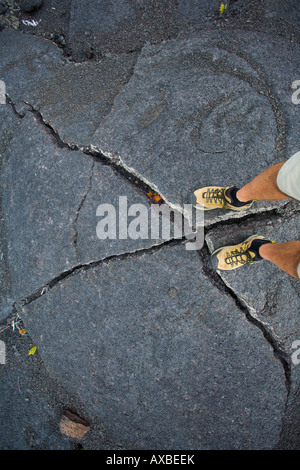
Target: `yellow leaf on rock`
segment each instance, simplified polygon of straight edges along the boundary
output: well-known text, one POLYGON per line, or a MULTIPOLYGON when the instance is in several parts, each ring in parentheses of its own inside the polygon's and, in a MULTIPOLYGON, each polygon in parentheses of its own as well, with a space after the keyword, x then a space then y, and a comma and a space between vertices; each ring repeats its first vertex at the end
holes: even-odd
POLYGON ((220 7, 220 14, 223 14, 226 8, 227 8, 227 4, 222 3, 220 7))
POLYGON ((37 347, 35 346, 33 346, 30 350, 28 354, 29 355, 33 355, 36 351, 37 347))

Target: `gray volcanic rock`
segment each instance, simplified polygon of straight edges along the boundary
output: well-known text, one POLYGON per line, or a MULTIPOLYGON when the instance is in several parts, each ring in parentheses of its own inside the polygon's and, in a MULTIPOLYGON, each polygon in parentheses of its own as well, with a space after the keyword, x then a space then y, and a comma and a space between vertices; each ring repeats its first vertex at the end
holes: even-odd
POLYGON ((70 268, 76 264, 75 249, 73 243, 73 236, 74 232, 73 223, 78 207, 88 184, 91 164, 81 152, 73 152, 65 148, 58 148, 45 130, 41 127, 33 116, 28 113, 19 126, 18 131, 11 140, 9 148, 5 155, 1 176, 2 196, 2 210, 5 220, 7 251, 7 258, 9 267, 11 287, 11 297, 19 300, 33 293, 47 282, 65 270, 70 268))
MULTIPOLYGON (((1 177, 2 195, 2 210, 7 250, 5 257, 9 274, 11 297, 19 300, 32 294, 54 278, 79 264, 88 263, 111 256, 149 247, 153 245, 163 243, 160 232, 154 239, 151 232, 150 200, 130 185, 127 180, 117 175, 110 166, 106 166, 79 151, 60 146, 47 131, 47 127, 28 112, 21 122, 5 154, 1 177), (115 213, 116 229, 114 237, 104 238, 103 231, 97 236, 97 226, 106 214, 103 210, 97 216, 97 208, 102 206, 109 204, 115 213), (120 238, 119 222, 123 217, 129 234, 120 238), (132 221, 136 219, 142 209, 141 227, 132 227, 132 221), (125 202, 125 211, 119 207, 121 197, 125 202)), ((166 239, 173 237, 172 222, 166 239)))
MULTIPOLYGON (((295 387, 300 381, 300 370, 292 364, 291 357, 293 350, 293 342, 299 339, 300 320, 299 316, 300 306, 300 290, 299 281, 285 273, 274 264, 268 261, 264 260, 253 265, 247 265, 240 269, 228 272, 224 271, 218 271, 219 275, 225 283, 247 307, 250 312, 264 324, 285 352, 290 362, 295 375, 293 377, 295 387)), ((223 246, 231 245, 242 242, 243 240, 256 233, 264 236, 279 243, 299 239, 299 212, 290 212, 287 205, 286 210, 282 209, 282 215, 256 220, 246 221, 235 226, 224 226, 213 229, 205 237, 211 252, 223 246)))
MULTIPOLYGON (((9 314, 13 300, 10 296, 10 279, 8 259, 6 235, 5 218, 3 211, 2 197, 3 189, 2 184, 0 187, 0 203, 1 201, 0 210, 0 276, 1 292, 0 303, 1 307, 0 312, 0 320, 4 319, 9 314)), ((17 131, 20 121, 15 115, 15 114, 10 106, 0 105, 0 169, 3 170, 4 155, 14 135, 17 131)))
MULTIPOLYGON (((240 301, 271 337, 279 353, 284 359, 288 380, 289 393, 282 435, 277 448, 295 448, 294 440, 298 440, 299 406, 300 401, 299 394, 300 372, 299 366, 300 292, 299 281, 280 270, 277 266, 268 261, 264 260, 256 264, 245 266, 239 270, 230 272, 218 271, 219 276, 227 287, 240 301)), ((294 210, 299 205, 296 201, 288 204, 281 211, 281 216, 266 217, 262 220, 251 220, 232 226, 221 226, 210 231, 205 238, 211 252, 220 247, 239 243, 251 235, 257 233, 280 243, 291 240, 299 240, 299 211, 294 210)))
MULTIPOLYGON (((242 185, 271 164, 288 157, 297 150, 297 132, 300 123, 297 108, 292 102, 292 84, 296 75, 297 62, 290 60, 299 53, 299 47, 281 39, 281 47, 274 52, 274 44, 264 35, 224 32, 222 44, 220 33, 208 33, 179 41, 169 41, 157 46, 145 46, 136 63, 136 56, 110 56, 99 62, 76 64, 66 62, 49 41, 28 36, 20 46, 18 59, 22 65, 26 79, 20 82, 16 79, 15 68, 10 65, 3 46, 3 76, 8 84, 8 92, 20 113, 25 112, 24 101, 40 111, 45 119, 59 134, 62 139, 70 144, 85 145, 93 144, 105 152, 118 154, 126 165, 146 180, 175 208, 189 202, 191 191, 207 185, 242 185), (28 49, 31 39, 38 53, 33 62, 34 68, 28 67, 33 53, 28 49)), ((207 224, 239 215, 215 212, 206 215, 207 224)), ((265 202, 253 205, 251 212, 264 211, 281 204, 265 202)), ((6 32, 5 39, 20 39, 17 33, 6 32)))
MULTIPOLYGON (((199 37, 180 41, 171 41, 155 46, 148 46, 144 48, 135 67, 133 76, 116 98, 110 114, 102 121, 93 138, 93 143, 106 152, 117 152, 127 166, 134 169, 155 187, 171 205, 178 207, 187 202, 193 190, 209 185, 243 185, 268 166, 289 156, 297 150, 295 142, 299 126, 296 106, 292 106, 291 93, 285 90, 283 111, 278 98, 272 90, 274 86, 278 92, 283 83, 286 87, 287 76, 296 77, 296 62, 289 62, 289 58, 300 53, 299 48, 283 40, 276 66, 276 77, 273 68, 268 75, 268 64, 275 60, 271 42, 263 34, 259 37, 243 33, 241 40, 239 33, 227 34, 228 40, 221 42, 221 37, 216 33, 207 32, 199 37)), ((233 216, 214 211, 206 215, 207 223, 233 216)), ((272 207, 273 203, 259 203, 259 207, 265 209, 272 207)), ((256 204, 251 210, 256 211, 256 204)))
POLYGON ((299 4, 294 0, 269 0, 262 2, 258 0, 242 0, 227 2, 227 8, 224 14, 220 15, 219 9, 222 2, 207 0, 170 0, 163 2, 152 0, 88 0, 84 2, 77 0, 72 1, 68 33, 69 46, 73 57, 77 60, 86 60, 85 48, 88 43, 92 47, 97 58, 106 53, 128 53, 139 50, 148 43, 155 44, 167 40, 177 38, 178 34, 189 35, 193 32, 201 33, 205 30, 221 30, 221 31, 241 29, 245 31, 262 31, 291 38, 295 36, 299 38, 300 32, 299 21, 300 15, 299 4))
POLYGON ((31 12, 35 10, 40 8, 43 4, 43 0, 18 0, 18 3, 20 7, 21 11, 26 12, 31 12))
POLYGON ((63 63, 61 51, 52 42, 27 34, 21 33, 18 31, 6 30, 1 32, 0 49, 0 71, 2 79, 6 85, 6 92, 14 104, 18 113, 24 115, 27 108, 25 103, 33 100, 39 87, 43 88, 49 79, 51 81, 54 73, 61 69, 63 63))
POLYGON ((212 211, 205 213, 206 246, 190 251, 185 239, 172 241, 173 235, 152 237, 149 226, 137 236, 118 237, 119 224, 128 223, 136 236, 140 226, 119 204, 126 199, 128 208, 151 214, 146 187, 161 194, 167 209, 178 208, 180 212, 194 190, 207 185, 243 185, 268 166, 287 158, 299 150, 300 105, 292 98, 298 83, 300 48, 299 1, 243 0, 229 2, 223 16, 219 12, 220 2, 189 0, 85 0, 45 0, 41 9, 24 13, 11 0, 0 21, 0 77, 6 88, 5 104, 0 104, 1 204, 0 224, 1 346, 6 348, 6 363, 1 365, 1 400, 0 447, 27 449, 68 449, 76 444, 58 433, 62 408, 69 408, 92 424, 83 441, 83 449, 211 449, 299 449, 300 368, 294 353, 299 354, 299 282, 266 261, 231 273, 212 271, 208 251, 225 244, 237 242, 256 231, 279 241, 299 238, 299 211, 296 202, 255 202, 248 212, 212 211), (98 238, 105 207, 116 211, 117 237, 98 238), (37 353, 27 355, 34 344, 37 353))
POLYGON ((161 244, 170 239, 176 234, 171 217, 163 217, 158 212, 161 207, 150 203, 150 199, 139 193, 130 185, 126 179, 119 176, 108 166, 95 162, 91 171, 90 183, 76 217, 74 225, 76 232, 76 250, 78 263, 84 264, 103 259, 115 255, 119 255, 161 244), (158 228, 157 237, 152 228, 152 218, 156 213, 158 218, 158 228), (162 221, 165 225, 166 232, 162 232, 162 221), (100 224, 98 233, 98 223, 100 224))
POLYGON ((159 42, 177 34, 178 28, 175 16, 178 1, 170 0, 166 2, 162 2, 143 0, 101 0, 82 2, 78 0, 73 0, 71 9, 69 31, 69 38, 72 55, 78 60, 85 58, 85 48, 87 43, 91 44, 98 57, 106 53, 128 53, 139 50, 148 42, 159 42))
POLYGON ((155 252, 131 255, 125 258, 108 261, 96 267, 81 271, 60 282, 44 295, 23 309, 22 316, 27 329, 36 340, 39 352, 51 376, 63 384, 69 392, 85 403, 91 413, 103 422, 107 434, 122 447, 133 449, 272 449, 279 437, 286 396, 285 379, 283 367, 259 329, 250 323, 235 305, 233 300, 213 286, 202 272, 200 260, 196 252, 189 252, 182 246, 162 248, 155 252))
POLYGON ((136 58, 132 53, 130 57, 122 56, 113 56, 105 58, 100 62, 94 63, 75 63, 66 61, 60 49, 50 41, 37 37, 12 31, 5 31, 1 34, 0 49, 1 64, 0 69, 1 75, 7 86, 7 93, 20 114, 25 114, 27 102, 43 114, 45 121, 49 122, 60 135, 62 140, 80 145, 89 145, 93 134, 102 118, 109 113, 114 99, 131 75, 136 58))

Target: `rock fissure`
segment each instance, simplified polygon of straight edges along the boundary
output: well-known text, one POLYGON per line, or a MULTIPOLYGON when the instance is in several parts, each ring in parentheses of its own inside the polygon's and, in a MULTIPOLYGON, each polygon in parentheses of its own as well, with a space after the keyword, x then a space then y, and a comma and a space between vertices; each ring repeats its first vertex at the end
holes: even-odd
POLYGON ((94 260, 88 263, 79 264, 57 275, 24 299, 19 302, 15 302, 11 312, 9 315, 4 321, 12 315, 22 310, 23 307, 33 302, 45 294, 60 282, 73 275, 81 271, 86 270, 108 263, 113 260, 123 260, 135 256, 141 256, 146 253, 154 253, 165 247, 169 247, 184 243, 186 238, 181 239, 171 239, 156 245, 152 245, 151 247, 139 249, 129 252, 118 254, 114 254, 98 260, 94 260))
POLYGON ((298 239, 298 211, 293 201, 257 201, 245 212, 217 210, 203 213, 205 220, 192 220, 188 228, 198 226, 202 241, 191 254, 187 234, 177 237, 175 232, 190 207, 190 195, 197 189, 208 185, 243 186, 264 169, 298 151, 298 107, 294 105, 291 85, 297 76, 299 10, 296 2, 229 2, 223 14, 209 2, 173 0, 164 7, 137 0, 84 2, 69 0, 45 5, 33 15, 19 15, 19 31, 1 32, 2 80, 9 90, 0 120, 3 163, 1 170, 3 261, 1 265, 5 289, 0 315, 0 333, 14 328, 14 360, 7 342, 8 362, 2 380, 4 410, 7 414, 8 432, 2 433, 4 445, 16 442, 21 447, 65 447, 49 426, 48 384, 32 388, 28 381, 28 360, 34 365, 40 356, 50 376, 80 401, 98 426, 87 437, 87 446, 102 446, 164 448, 230 448, 251 449, 299 446, 299 371, 292 357, 293 344, 299 337, 299 285, 267 261, 230 272, 215 271, 210 264, 210 253, 218 247, 236 243, 256 232, 280 242, 298 239), (17 419, 24 424, 26 442, 13 426, 16 408, 4 404, 23 401, 25 386, 28 399, 17 419), (28 353, 29 340, 37 346, 38 356, 23 359, 16 352, 28 353), (159 209, 159 231, 153 230, 152 221, 152 209, 159 209), (26 374, 19 378, 20 365, 25 364, 26 374), (34 432, 26 426, 29 412, 34 432), (171 215, 168 236, 164 223, 171 215), (17 330, 28 330, 21 341, 17 330), (145 218, 136 217, 139 206, 145 218), (110 213, 115 216, 110 226, 110 213))
POLYGON ((89 193, 92 187, 93 172, 95 163, 94 160, 92 163, 91 172, 88 183, 88 187, 83 195, 77 210, 73 223, 73 231, 74 229, 73 241, 76 253, 77 259, 78 261, 79 259, 77 243, 78 236, 77 223, 80 212, 89 193))
MULTIPOLYGON (((159 188, 139 174, 135 169, 125 164, 120 155, 103 151, 99 148, 93 145, 85 146, 66 142, 60 138, 59 132, 54 129, 50 123, 45 120, 41 112, 33 107, 30 103, 25 102, 31 112, 48 133, 57 146, 61 148, 66 148, 72 151, 81 151, 85 154, 94 158, 93 164, 88 187, 78 207, 74 221, 74 244, 76 250, 77 240, 77 236, 76 223, 81 209, 91 188, 93 171, 95 161, 100 161, 102 164, 111 165, 115 171, 134 186, 133 179, 138 180, 143 186, 144 193, 150 190, 160 193, 159 188)), ((245 302, 234 290, 223 281, 219 275, 208 268, 207 257, 208 248, 205 245, 199 252, 204 265, 203 270, 205 274, 215 286, 224 293, 233 298, 238 308, 244 312, 247 319, 261 330, 264 336, 273 348, 275 356, 279 358, 283 366, 285 372, 287 388, 289 391, 290 385, 290 366, 289 359, 271 330, 262 322, 253 316, 245 302)), ((155 246, 148 248, 110 256, 106 258, 78 265, 61 273, 29 296, 20 303, 15 305, 13 312, 17 312, 22 307, 29 304, 44 294, 58 283, 70 276, 81 270, 85 270, 116 258, 121 259, 134 255, 159 249, 163 246, 171 245, 175 243, 182 243, 185 237, 179 240, 172 239, 155 246)), ((253 214, 234 214, 234 218, 208 223, 207 229, 211 230, 221 225, 228 224, 234 224, 248 220, 276 216, 278 213, 276 208, 271 210, 262 208, 261 212, 258 211, 253 214)), ((278 135, 282 141, 286 129, 280 128, 281 114, 277 115, 274 111, 278 129, 278 135)), ((273 110, 278 108, 268 89, 266 88, 262 92, 271 102, 273 110)), ((162 196, 166 203, 174 210, 184 213, 181 207, 168 201, 162 196)), ((10 104, 14 112, 19 118, 25 117, 18 112, 14 104, 11 99, 7 96, 9 105, 10 104)), ((258 85, 262 86, 260 80, 258 85)))
POLYGON ((210 252, 206 242, 204 246, 198 253, 203 264, 202 272, 210 281, 212 285, 216 287, 222 292, 233 299, 237 307, 245 314, 245 318, 259 329, 260 329, 264 337, 271 346, 275 355, 280 361, 284 371, 286 381, 287 397, 288 398, 291 386, 291 369, 290 358, 282 347, 280 342, 272 330, 256 316, 254 314, 242 297, 239 296, 221 277, 212 267, 209 262, 210 252))
POLYGON ((7 93, 6 95, 6 101, 11 107, 15 115, 20 119, 22 119, 24 116, 24 114, 22 114, 17 110, 15 105, 12 101, 9 95, 7 93))
MULTIPOLYGON (((93 157, 95 161, 100 162, 105 165, 110 165, 116 172, 120 176, 126 180, 134 187, 145 195, 150 191, 157 192, 162 199, 162 202, 167 204, 172 210, 177 211, 189 219, 189 215, 182 206, 173 203, 167 199, 156 185, 147 179, 133 168, 126 165, 121 156, 115 153, 105 152, 100 148, 92 144, 85 146, 75 143, 69 143, 61 139, 59 132, 54 129, 50 123, 45 120, 41 112, 33 107, 30 103, 26 103, 37 120, 46 130, 50 135, 59 148, 66 148, 72 151, 81 151, 86 155, 93 157)), ((276 214, 278 209, 272 208, 258 207, 255 213, 248 214, 230 213, 224 215, 220 221, 207 221, 206 226, 212 228, 224 223, 237 223, 248 219, 254 217, 276 214)), ((16 110, 14 105, 10 99, 10 103, 16 113, 21 117, 16 110)), ((82 205, 86 198, 85 195, 82 205)))

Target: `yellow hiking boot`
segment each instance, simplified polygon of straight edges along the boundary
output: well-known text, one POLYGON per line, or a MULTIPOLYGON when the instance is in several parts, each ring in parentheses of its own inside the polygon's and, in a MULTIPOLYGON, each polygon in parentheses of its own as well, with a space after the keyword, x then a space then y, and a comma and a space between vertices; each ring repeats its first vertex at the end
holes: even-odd
POLYGON ((222 187, 212 186, 204 187, 197 190, 192 194, 191 198, 191 202, 196 208, 204 210, 221 209, 226 209, 238 211, 246 210, 252 205, 254 201, 249 201, 244 203, 239 201, 236 197, 236 193, 238 189, 234 186, 222 187))
POLYGON ((244 241, 238 244, 229 246, 222 247, 214 251, 211 256, 211 262, 214 269, 219 270, 231 271, 247 264, 252 264, 259 261, 263 259, 259 253, 259 248, 262 244, 269 243, 277 243, 262 236, 256 234, 251 236, 244 241))

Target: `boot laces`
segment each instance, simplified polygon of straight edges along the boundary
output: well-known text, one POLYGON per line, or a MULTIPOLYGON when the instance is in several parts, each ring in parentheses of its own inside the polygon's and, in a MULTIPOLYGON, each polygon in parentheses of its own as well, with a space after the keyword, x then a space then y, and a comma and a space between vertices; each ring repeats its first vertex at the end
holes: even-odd
POLYGON ((242 264, 242 265, 249 264, 253 264, 254 262, 252 257, 246 245, 241 245, 243 246, 239 249, 231 250, 232 251, 226 253, 225 261, 227 264, 231 264, 231 266, 242 264))
POLYGON ((220 203, 224 202, 224 197, 225 189, 223 188, 217 188, 215 189, 208 189, 203 195, 206 199, 206 203, 210 202, 211 204, 214 200, 215 203, 220 202, 220 203))

